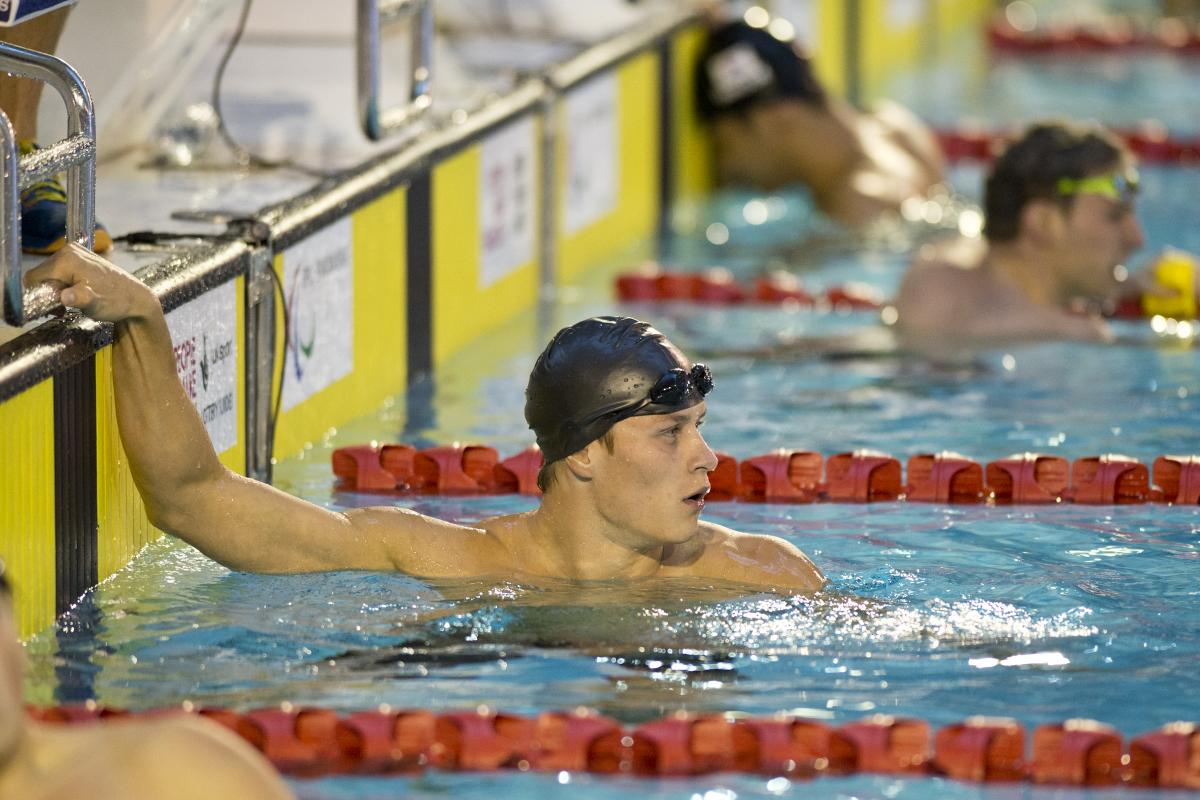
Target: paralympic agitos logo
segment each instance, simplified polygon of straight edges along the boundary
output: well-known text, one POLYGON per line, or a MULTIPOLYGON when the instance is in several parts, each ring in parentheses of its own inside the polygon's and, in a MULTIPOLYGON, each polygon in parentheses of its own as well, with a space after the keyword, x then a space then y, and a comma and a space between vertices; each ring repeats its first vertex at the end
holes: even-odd
POLYGON ((316 303, 310 302, 309 295, 304 289, 312 280, 310 268, 306 265, 299 268, 289 291, 287 300, 289 324, 286 346, 290 352, 295 377, 297 381, 302 380, 306 364, 312 357, 316 347, 318 318, 316 303))

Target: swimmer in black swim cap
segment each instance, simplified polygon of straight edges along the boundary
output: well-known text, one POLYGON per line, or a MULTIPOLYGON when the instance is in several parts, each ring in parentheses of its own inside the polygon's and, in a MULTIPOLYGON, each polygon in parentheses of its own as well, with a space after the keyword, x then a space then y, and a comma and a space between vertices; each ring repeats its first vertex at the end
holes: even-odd
POLYGON ((647 323, 626 317, 599 317, 587 319, 559 331, 539 357, 531 373, 526 392, 525 417, 541 449, 545 463, 537 482, 544 492, 552 479, 554 464, 606 435, 616 423, 629 417, 666 414, 687 409, 701 402, 714 386, 710 370, 704 365, 689 366, 686 358, 666 337, 647 323))
POLYGON ((668 577, 737 582, 751 591, 814 592, 826 583, 819 569, 791 543, 777 537, 741 533, 700 518, 717 458, 700 433, 712 380, 706 368, 693 364, 655 329, 633 319, 608 317, 586 320, 559 333, 538 360, 529 379, 527 415, 548 462, 540 504, 525 511, 458 524, 394 505, 331 510, 232 472, 218 458, 207 430, 176 373, 170 333, 157 295, 128 272, 73 244, 26 274, 30 285, 45 281, 63 302, 97 320, 115 323, 112 368, 118 427, 130 468, 151 522, 234 570, 272 573, 362 570, 398 571, 429 579, 510 578, 553 586, 565 580, 618 582, 668 577), (148 406, 160 411, 148 417, 136 411, 148 406))
POLYGON ((695 80, 697 113, 711 126, 718 178, 722 182, 771 191, 790 185, 806 186, 820 210, 837 221, 853 227, 863 226, 890 212, 897 212, 908 198, 923 198, 943 181, 944 159, 933 133, 908 110, 888 101, 876 101, 870 109, 859 109, 824 89, 812 64, 793 38, 792 26, 781 18, 770 19, 762 8, 754 8, 741 19, 714 26, 696 61, 695 80))

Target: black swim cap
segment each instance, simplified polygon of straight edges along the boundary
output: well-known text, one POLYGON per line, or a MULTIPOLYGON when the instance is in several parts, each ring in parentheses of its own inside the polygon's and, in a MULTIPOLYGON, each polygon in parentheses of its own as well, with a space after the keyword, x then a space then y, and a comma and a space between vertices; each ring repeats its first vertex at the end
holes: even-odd
POLYGON ((722 25, 711 32, 701 54, 696 75, 697 105, 702 117, 712 118, 725 113, 741 113, 754 105, 770 99, 791 98, 819 105, 826 104, 826 93, 813 72, 810 61, 799 54, 791 41, 782 41, 764 29, 752 27, 741 21, 733 21, 722 25))
POLYGON ((525 416, 548 465, 581 449, 602 436, 619 421, 634 416, 672 413, 698 404, 712 387, 711 376, 703 365, 690 366, 684 355, 651 325, 631 318, 606 316, 587 319, 563 329, 555 335, 535 363, 527 385, 525 416), (651 399, 652 392, 660 396, 658 403, 651 399), (661 391, 665 385, 678 391, 661 391))

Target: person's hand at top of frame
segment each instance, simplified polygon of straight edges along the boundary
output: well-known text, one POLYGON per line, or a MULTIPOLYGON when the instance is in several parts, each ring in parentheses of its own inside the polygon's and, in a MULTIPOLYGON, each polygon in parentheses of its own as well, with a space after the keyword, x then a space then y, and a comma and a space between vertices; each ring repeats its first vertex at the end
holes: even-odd
POLYGON ((161 307, 157 298, 150 289, 129 273, 101 257, 72 242, 65 246, 25 275, 26 286, 47 282, 59 288, 59 300, 67 308, 76 308, 97 321, 117 322, 128 319, 142 318, 159 311, 161 307))

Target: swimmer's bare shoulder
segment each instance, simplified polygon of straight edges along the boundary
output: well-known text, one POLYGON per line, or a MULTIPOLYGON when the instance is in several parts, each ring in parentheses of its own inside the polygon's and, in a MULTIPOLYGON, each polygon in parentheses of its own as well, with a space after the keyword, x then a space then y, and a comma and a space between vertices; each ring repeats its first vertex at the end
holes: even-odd
POLYGON ((521 525, 524 515, 513 515, 485 520, 476 526, 462 525, 423 515, 409 509, 392 507, 374 507, 347 511, 346 516, 353 528, 369 539, 378 541, 387 563, 382 565, 417 577, 430 578, 469 577, 494 573, 512 568, 512 558, 506 542, 508 532, 521 525))
POLYGON ((981 265, 986 255, 986 246, 978 239, 958 238, 921 247, 905 274, 894 301, 899 331, 909 333, 926 331, 941 332, 971 322, 979 305, 989 293, 985 287, 986 279, 981 270, 981 265))
POLYGON ((294 797, 272 766, 248 744, 216 723, 182 714, 155 719, 134 718, 112 720, 99 725, 56 728, 40 736, 57 765, 44 776, 32 797, 48 800, 85 797, 101 800, 199 800, 216 796, 228 800, 287 800, 294 797))
POLYGON ((145 798, 168 798, 172 800, 198 800, 215 797, 225 800, 284 800, 294 796, 271 765, 256 751, 233 733, 214 723, 181 714, 146 724, 134 737, 132 730, 123 743, 129 755, 121 760, 131 765, 130 774, 137 776, 137 785, 146 788, 145 798))
POLYGON ((741 533, 715 523, 700 521, 696 537, 690 543, 675 547, 664 557, 663 575, 684 575, 714 578, 761 586, 764 590, 779 590, 812 593, 823 588, 828 581, 816 566, 799 548, 780 538, 768 535, 741 533))

